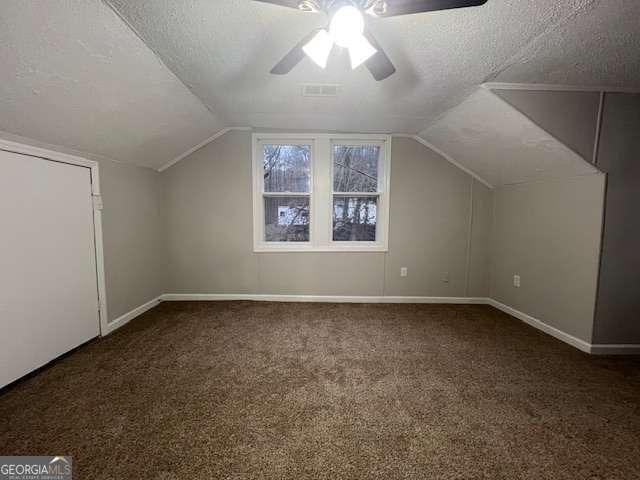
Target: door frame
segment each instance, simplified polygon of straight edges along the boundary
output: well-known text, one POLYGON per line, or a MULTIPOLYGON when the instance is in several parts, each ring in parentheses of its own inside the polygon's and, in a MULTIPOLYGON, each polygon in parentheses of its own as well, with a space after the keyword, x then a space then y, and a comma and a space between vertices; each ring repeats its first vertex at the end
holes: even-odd
POLYGON ((90 170, 92 202, 93 206, 93 220, 98 302, 98 312, 100 336, 108 334, 108 319, 104 257, 104 251, 102 221, 102 199, 100 187, 99 166, 98 162, 77 156, 11 141, 0 139, 0 150, 40 158, 46 160, 89 168, 90 170))

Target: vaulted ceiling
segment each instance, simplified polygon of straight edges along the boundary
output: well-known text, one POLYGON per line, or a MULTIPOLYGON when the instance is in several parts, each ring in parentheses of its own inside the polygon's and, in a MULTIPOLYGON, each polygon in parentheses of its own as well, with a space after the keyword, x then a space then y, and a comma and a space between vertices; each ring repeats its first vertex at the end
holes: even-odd
MULTIPOLYGON (((585 157, 580 155, 563 143, 564 136, 554 136, 514 107, 490 91, 481 88, 420 133, 419 137, 455 159, 460 164, 492 186, 497 186, 594 173, 598 171, 585 157)), ((582 118, 576 129, 580 130, 584 127, 582 118)), ((593 115, 593 124, 596 124, 597 108, 593 115)), ((593 133, 590 140, 593 146, 593 133)), ((559 101, 563 101, 564 94, 559 101)))
POLYGON ((44 1, 2 0, 0 10, 0 130, 102 156, 158 168, 226 126, 347 131, 420 133, 487 81, 549 83, 640 88, 640 32, 637 26, 640 4, 637 0, 491 0, 483 7, 383 19, 369 19, 369 27, 395 63, 398 73, 383 82, 375 82, 363 67, 351 72, 346 55, 336 55, 324 71, 306 59, 287 76, 273 76, 267 72, 308 31, 327 22, 321 14, 309 14, 249 0, 54 0, 44 1), (342 86, 337 98, 302 97, 301 83, 334 83, 342 86))
POLYGON ((529 78, 536 81, 559 80, 579 84, 591 83, 594 79, 584 73, 597 72, 595 78, 607 84, 640 84, 639 34, 629 17, 640 18, 638 1, 552 0, 491 0, 482 7, 382 19, 368 18, 370 28, 397 67, 397 73, 384 82, 375 82, 364 67, 351 72, 346 55, 331 58, 328 68, 324 71, 307 59, 287 76, 271 76, 268 71, 287 51, 313 28, 326 25, 327 20, 323 13, 308 13, 252 1, 170 0, 107 0, 179 78, 212 110, 218 112, 231 124, 276 128, 299 128, 416 133, 435 117, 458 103, 486 80, 498 81, 526 76, 523 71, 534 69, 529 78), (337 83, 343 87, 336 99, 313 99, 302 97, 300 85, 305 82, 337 83), (579 49, 585 44, 585 36, 592 47, 589 51, 579 49))
POLYGON ((158 167, 188 149, 224 126, 221 120, 207 109, 153 54, 148 48, 108 7, 98 0, 51 0, 43 1, 1 0, 0 5, 0 130, 50 144, 63 146, 78 151, 145 166, 158 167))

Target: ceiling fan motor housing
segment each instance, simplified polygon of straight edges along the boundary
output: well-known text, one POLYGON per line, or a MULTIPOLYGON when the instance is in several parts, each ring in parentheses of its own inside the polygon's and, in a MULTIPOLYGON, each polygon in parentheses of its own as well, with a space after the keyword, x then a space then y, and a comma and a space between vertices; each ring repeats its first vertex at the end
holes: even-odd
POLYGON ((315 12, 323 10, 320 4, 321 3, 323 3, 316 0, 301 0, 298 5, 298 7, 301 11, 310 12, 315 12))
POLYGON ((376 16, 383 15, 386 11, 386 4, 385 0, 300 0, 298 7, 300 10, 308 12, 315 12, 322 11, 328 14, 331 14, 341 7, 347 5, 354 6, 363 11, 365 11, 376 16))

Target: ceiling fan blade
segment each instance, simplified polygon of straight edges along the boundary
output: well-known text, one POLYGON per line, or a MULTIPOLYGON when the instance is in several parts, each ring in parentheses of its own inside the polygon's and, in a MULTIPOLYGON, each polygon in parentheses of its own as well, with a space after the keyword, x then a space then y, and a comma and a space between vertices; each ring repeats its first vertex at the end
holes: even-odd
POLYGON ((267 3, 296 9, 299 9, 300 0, 254 0, 254 1, 263 3, 267 3))
POLYGON ((366 31, 365 30, 364 35, 374 48, 376 48, 377 52, 367 60, 365 61, 365 65, 376 81, 381 81, 387 78, 396 72, 396 69, 382 48, 370 32, 366 31))
POLYGON ((321 29, 316 29, 312 31, 296 44, 270 71, 271 74, 282 75, 289 73, 305 56, 303 48, 317 33, 321 29))
POLYGON ((434 11, 479 6, 484 4, 489 0, 386 0, 386 10, 378 16, 388 17, 434 11))

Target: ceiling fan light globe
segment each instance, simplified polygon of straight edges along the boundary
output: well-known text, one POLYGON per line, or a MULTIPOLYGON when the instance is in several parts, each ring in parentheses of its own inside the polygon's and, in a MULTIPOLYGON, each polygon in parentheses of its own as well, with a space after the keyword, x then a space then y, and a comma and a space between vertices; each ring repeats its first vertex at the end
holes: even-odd
POLYGON ((315 63, 322 68, 326 68, 327 62, 333 46, 333 41, 327 30, 321 29, 303 48, 304 53, 315 63))
POLYGON ((331 20, 329 30, 331 37, 336 44, 342 47, 347 48, 362 35, 364 28, 364 19, 362 13, 354 6, 347 5, 340 8, 336 11, 331 20))
POLYGON ((362 34, 358 38, 354 39, 349 47, 349 53, 352 69, 355 69, 375 54, 377 50, 362 34))

